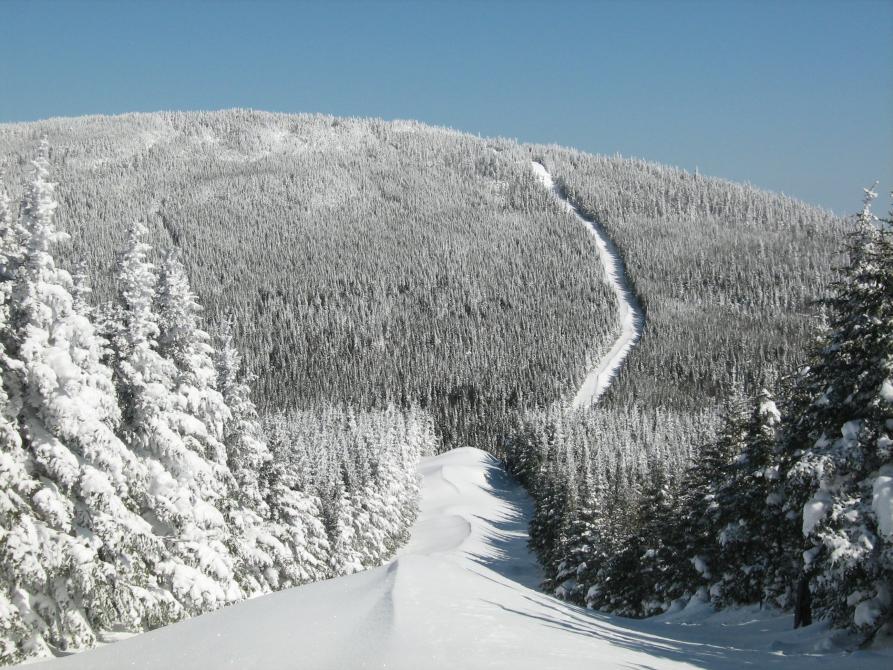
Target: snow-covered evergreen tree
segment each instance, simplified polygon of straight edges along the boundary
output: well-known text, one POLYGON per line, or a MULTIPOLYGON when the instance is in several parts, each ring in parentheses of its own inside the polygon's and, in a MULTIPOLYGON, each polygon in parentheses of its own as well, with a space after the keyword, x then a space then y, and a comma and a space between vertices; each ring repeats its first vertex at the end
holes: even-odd
POLYGON ((549 411, 547 420, 536 426, 536 438, 542 446, 544 457, 535 481, 534 512, 530 525, 530 546, 537 554, 545 569, 546 576, 545 585, 548 590, 552 590, 557 586, 554 582, 564 555, 569 519, 571 515, 568 503, 575 504, 575 481, 570 481, 572 476, 567 463, 568 449, 565 439, 564 422, 560 407, 552 407, 549 411))
POLYGON ((745 604, 764 601, 768 593, 777 593, 780 589, 769 584, 781 559, 781 546, 784 523, 781 504, 783 500, 778 463, 777 433, 782 418, 770 392, 764 389, 756 400, 750 416, 744 427, 743 448, 722 471, 722 482, 717 494, 718 511, 716 540, 720 557, 716 563, 718 580, 713 587, 714 600, 718 605, 745 604))
MULTIPOLYGON (((190 412, 203 410, 203 396, 193 384, 201 384, 207 352, 199 345, 197 369, 189 344, 174 336, 168 321, 166 350, 177 356, 182 366, 161 354, 158 339, 161 332, 156 308, 156 271, 147 256, 150 249, 141 239, 145 226, 136 222, 130 229, 128 242, 119 262, 117 322, 112 325, 114 332, 115 378, 123 408, 122 436, 146 462, 150 480, 140 510, 160 535, 169 538, 170 559, 160 565, 161 580, 171 590, 187 613, 200 613, 239 599, 243 594, 237 582, 230 550, 231 537, 222 508, 229 492, 224 452, 214 433, 218 426, 209 426, 190 412)), ((190 306, 174 305, 170 295, 184 296, 169 289, 167 310, 178 308, 188 314, 190 306)))
POLYGON ((290 524, 281 524, 282 511, 272 509, 277 504, 288 504, 291 510, 295 503, 283 503, 271 490, 271 454, 264 436, 248 385, 243 377, 241 355, 233 343, 231 322, 227 319, 220 326, 214 351, 217 385, 228 416, 224 424, 222 439, 226 452, 225 458, 234 485, 225 512, 232 534, 231 550, 236 558, 238 579, 246 593, 259 593, 306 581, 294 564, 295 532, 289 525, 302 523, 301 515, 289 515, 290 524))
POLYGON ((354 573, 363 570, 363 553, 361 543, 361 538, 357 536, 357 531, 354 520, 357 514, 355 497, 346 489, 342 480, 338 476, 329 504, 331 506, 329 535, 331 539, 330 569, 333 575, 340 576, 354 573))
POLYGON ((570 580, 561 595, 575 602, 584 603, 590 587, 597 583, 597 571, 607 557, 604 534, 604 510, 602 506, 605 485, 602 470, 594 471, 588 445, 584 443, 581 453, 581 475, 577 495, 578 501, 570 523, 568 540, 566 544, 563 570, 559 571, 558 579, 560 583, 570 580))
POLYGON ((727 484, 733 461, 744 451, 746 418, 745 400, 736 384, 724 403, 721 413, 721 425, 715 438, 701 448, 695 460, 685 472, 680 485, 680 520, 684 537, 678 561, 672 568, 673 578, 679 581, 687 592, 704 600, 721 595, 719 580, 723 576, 724 555, 718 537, 727 512, 720 501, 720 492, 727 484))
POLYGON ((120 418, 110 370, 100 361, 104 345, 86 315, 76 309, 70 274, 56 267, 51 249, 66 236, 57 230, 53 221, 56 205, 53 186, 48 180, 47 146, 43 145, 34 166, 34 174, 21 208, 24 246, 12 283, 10 311, 3 338, 9 351, 5 366, 7 388, 15 388, 19 397, 17 420, 23 451, 16 459, 26 475, 17 486, 31 488, 30 511, 20 503, 16 528, 10 528, 5 544, 9 559, 25 568, 6 585, 19 593, 18 605, 33 637, 57 649, 80 648, 95 642, 94 629, 121 625, 137 629, 163 616, 173 601, 151 578, 152 569, 162 558, 162 547, 148 523, 133 512, 133 500, 146 485, 146 474, 140 463, 113 432, 120 418), (30 553, 31 561, 25 561, 16 552, 30 553))
POLYGON ((22 406, 22 364, 6 354, 5 345, 11 334, 8 327, 8 302, 16 269, 11 259, 22 259, 24 248, 12 246, 21 240, 7 234, 12 222, 4 191, 0 196, 0 214, 4 227, 2 240, 4 268, 0 280, 2 304, 0 311, 0 439, 0 664, 21 662, 29 657, 49 654, 49 647, 40 632, 44 621, 32 612, 32 591, 21 588, 48 578, 44 565, 49 565, 45 552, 55 548, 58 533, 48 527, 32 501, 32 497, 42 486, 33 475, 33 456, 23 446, 18 419, 22 406))
POLYGON ((222 495, 229 495, 231 486, 227 479, 227 452, 222 440, 225 424, 230 420, 230 411, 217 387, 217 376, 209 334, 200 328, 201 306, 191 289, 185 270, 175 254, 170 252, 162 265, 156 298, 159 330, 158 353, 173 362, 177 368, 176 393, 179 397, 182 411, 197 419, 201 423, 184 432, 184 438, 191 449, 218 465, 219 489, 222 495))
POLYGON ((25 236, 20 224, 15 216, 10 203, 10 199, 2 173, 0 173, 0 283, 6 292, 4 300, 9 298, 8 292, 11 287, 11 281, 15 275, 16 269, 21 262, 24 251, 24 242, 25 236))
POLYGON ((300 481, 301 473, 295 465, 291 451, 291 439, 280 418, 279 426, 270 435, 270 451, 272 457, 261 472, 272 535, 282 544, 286 553, 277 565, 282 585, 296 585, 318 580, 331 576, 330 566, 331 550, 320 501, 315 495, 302 489, 300 481))
POLYGON ((667 610, 673 601, 684 593, 684 587, 676 581, 672 569, 679 557, 679 549, 684 540, 678 517, 678 484, 662 463, 654 462, 649 465, 649 485, 642 502, 642 517, 641 526, 637 532, 640 537, 643 550, 640 559, 640 573, 648 593, 641 601, 641 615, 648 616, 667 610))
POLYGON ((812 576, 813 602, 820 613, 828 613, 836 624, 853 627, 872 635, 893 613, 893 526, 891 504, 891 477, 893 473, 893 317, 893 234, 889 225, 878 225, 870 206, 875 194, 867 188, 864 205, 849 245, 850 259, 826 304, 829 331, 810 356, 809 365, 795 394, 794 419, 786 437, 786 448, 796 459, 787 476, 794 502, 802 504, 802 531, 809 543, 804 555, 805 570, 812 576))
POLYGON ((224 424, 223 439, 226 451, 226 461, 236 484, 236 496, 239 503, 253 509, 263 516, 268 516, 267 493, 261 475, 268 467, 272 456, 265 439, 256 408, 250 397, 249 380, 244 377, 242 357, 233 340, 232 322, 228 319, 221 323, 217 337, 215 358, 218 387, 230 415, 224 424))

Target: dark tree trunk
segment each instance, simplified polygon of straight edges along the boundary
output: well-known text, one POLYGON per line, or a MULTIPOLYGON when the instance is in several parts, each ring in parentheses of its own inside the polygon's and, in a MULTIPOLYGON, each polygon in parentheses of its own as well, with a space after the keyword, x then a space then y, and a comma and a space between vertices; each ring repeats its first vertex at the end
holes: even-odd
POLYGON ((794 619, 794 629, 812 624, 811 601, 811 593, 809 587, 809 577, 803 572, 799 578, 797 586, 794 619))

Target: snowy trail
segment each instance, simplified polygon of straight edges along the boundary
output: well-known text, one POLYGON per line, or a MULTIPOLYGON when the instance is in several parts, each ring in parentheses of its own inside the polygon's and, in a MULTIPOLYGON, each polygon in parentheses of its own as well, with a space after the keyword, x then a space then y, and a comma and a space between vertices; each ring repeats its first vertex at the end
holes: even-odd
POLYGON ((600 260, 617 298, 620 311, 621 333, 612 347, 588 373, 572 402, 572 409, 586 407, 596 402, 609 386, 629 352, 641 336, 644 323, 644 313, 635 295, 618 249, 599 223, 583 216, 560 192, 551 175, 541 163, 533 161, 532 166, 538 179, 595 238, 600 260))
POLYGON ((694 609, 659 619, 633 621, 591 612, 563 603, 536 590, 541 572, 526 545, 531 501, 491 455, 466 447, 423 460, 418 471, 423 476, 421 510, 409 542, 396 559, 381 568, 273 594, 93 650, 35 666, 56 670, 174 669, 178 670, 236 668, 243 670, 390 668, 411 670, 499 668, 525 670, 615 668, 633 669, 712 668, 891 668, 891 656, 874 653, 814 655, 811 650, 825 638, 822 626, 790 632, 790 617, 770 617, 753 610, 709 615, 694 609))

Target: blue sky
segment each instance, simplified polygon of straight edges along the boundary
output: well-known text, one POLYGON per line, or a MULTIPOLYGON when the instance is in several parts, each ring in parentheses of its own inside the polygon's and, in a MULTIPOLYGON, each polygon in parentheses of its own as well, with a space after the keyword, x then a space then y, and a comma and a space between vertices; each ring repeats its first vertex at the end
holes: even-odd
POLYGON ((538 2, 251 2, 26 2, 0 0, 0 122, 86 114, 167 109, 217 109, 237 106, 279 111, 416 119, 476 133, 573 146, 587 151, 640 157, 778 190, 844 213, 858 208, 862 186, 879 178, 883 194, 893 188, 893 0, 726 1, 538 2))

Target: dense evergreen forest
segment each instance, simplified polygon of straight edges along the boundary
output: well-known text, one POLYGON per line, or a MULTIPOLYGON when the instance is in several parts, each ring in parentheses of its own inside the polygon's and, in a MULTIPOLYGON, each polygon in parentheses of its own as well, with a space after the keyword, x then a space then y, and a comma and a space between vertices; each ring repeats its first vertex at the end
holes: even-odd
POLYGON ((261 411, 344 403, 380 408, 392 403, 430 408, 446 445, 465 444, 488 447, 506 424, 507 410, 525 404, 542 404, 571 391, 585 373, 587 357, 608 346, 615 336, 614 299, 594 258, 593 240, 582 230, 570 226, 530 175, 527 152, 504 140, 488 141, 414 123, 233 111, 207 114, 147 114, 62 120, 0 127, 0 154, 10 157, 10 189, 17 183, 40 136, 48 136, 51 162, 60 184, 60 226, 73 236, 61 258, 84 262, 99 299, 114 294, 114 259, 131 220, 145 220, 148 240, 158 249, 178 248, 193 286, 213 319, 233 316, 235 339, 244 353, 261 411))
POLYGON ((175 253, 156 268, 140 222, 131 225, 115 266, 116 295, 110 303, 92 303, 84 272, 73 275, 56 264, 55 252, 67 237, 54 223, 58 207, 45 142, 35 160, 18 209, 0 187, 0 536, 0 664, 90 647, 109 631, 142 631, 271 591, 380 565, 403 543, 417 512, 417 459, 437 449, 431 416, 421 410, 331 408, 321 415, 270 416, 265 430, 253 403, 228 321, 220 324, 213 336, 203 330, 202 308, 175 253))
POLYGON ((733 379, 754 388, 799 359, 801 346, 811 335, 817 314, 814 301, 823 295, 839 260, 840 242, 846 230, 845 222, 828 212, 806 207, 787 197, 738 184, 641 161, 595 156, 564 150, 544 151, 547 167, 561 179, 565 192, 582 211, 600 223, 622 251, 625 263, 647 315, 647 334, 626 362, 627 369, 612 386, 605 400, 611 408, 638 405, 649 408, 698 409, 724 399, 733 379))
POLYGON ((86 645, 111 625, 144 629, 253 594, 375 565, 399 547, 414 516, 414 461, 434 449, 479 445, 504 459, 538 504, 530 535, 555 593, 590 606, 636 616, 662 611, 696 595, 722 605, 761 601, 791 608, 799 582, 813 588, 816 611, 869 636, 890 611, 880 584, 889 577, 889 545, 870 498, 887 500, 883 406, 875 403, 874 428, 850 427, 848 446, 876 441, 879 449, 844 482, 833 479, 838 458, 852 464, 830 422, 824 446, 815 426, 838 418, 809 408, 833 371, 815 363, 832 344, 812 344, 823 322, 830 333, 848 318, 834 268, 861 256, 840 253, 847 222, 784 196, 644 162, 471 136, 415 123, 231 111, 213 113, 165 113, 53 120, 0 126, 0 160, 11 199, 4 216, 4 458, 11 459, 0 514, 3 549, 23 558, 4 563, 3 656, 8 659, 86 645), (617 244, 646 314, 644 334, 598 407, 568 413, 566 405, 589 366, 611 346, 618 331, 615 298, 598 263, 594 241, 533 178, 531 159, 544 163, 579 209, 600 223, 617 244), (102 390, 89 413, 114 459, 59 417, 69 411, 28 360, 59 360, 44 331, 76 344, 60 345, 84 372, 84 385, 102 390), (875 543, 853 570, 832 560, 840 536, 858 541, 850 526, 833 525, 856 512, 872 518, 875 543), (137 550, 90 521, 111 514, 110 504, 139 529, 137 550), (760 532, 785 536, 757 561, 751 508, 771 507, 760 532), (40 537, 94 561, 49 565, 40 537), (118 498, 97 497, 81 480, 94 470, 106 474, 118 498), (111 602, 97 583, 133 583, 127 603, 111 602), (807 530, 798 519, 804 505, 825 510, 807 530), (137 469, 139 485, 114 479, 125 461, 137 469), (66 308, 23 308, 38 293, 66 308), (60 580, 78 587, 64 598, 44 590, 60 580), (804 482, 784 495, 768 482, 804 482), (848 605, 834 598, 846 572, 848 605), (49 142, 34 168, 32 158, 42 136, 49 142), (814 551, 808 570, 797 551, 814 551), (212 535, 215 556, 199 551, 212 535), (40 214, 39 199, 60 204, 40 214), (90 574, 65 572, 89 564, 90 574), (69 474, 56 463, 78 464, 69 474))
POLYGON ((60 225, 73 236, 60 258, 84 263, 100 299, 113 295, 115 253, 131 219, 145 220, 148 240, 159 249, 178 247, 189 277, 213 321, 231 316, 261 411, 344 403, 380 408, 392 403, 430 408, 446 447, 467 444, 501 452, 500 437, 510 431, 518 413, 568 396, 617 335, 616 304, 597 262, 592 238, 568 219, 530 174, 529 159, 540 158, 565 184, 583 210, 602 222, 623 251, 647 314, 647 332, 606 401, 650 412, 668 409, 698 412, 721 401, 732 378, 749 380, 786 363, 803 342, 814 313, 808 304, 828 282, 842 223, 829 214, 782 196, 639 161, 596 157, 557 147, 527 147, 505 140, 480 138, 416 123, 233 111, 209 113, 164 113, 54 120, 0 127, 0 155, 7 156, 10 189, 18 184, 35 142, 45 134, 52 145, 50 160, 60 182, 60 225))
POLYGON ((735 383, 724 401, 716 436, 705 430, 693 432, 671 412, 663 414, 659 430, 627 417, 630 410, 608 406, 604 411, 567 414, 558 409, 530 413, 508 447, 508 465, 535 497, 536 511, 531 527, 531 542, 547 571, 546 587, 557 595, 600 610, 641 617, 681 608, 693 599, 724 607, 758 603, 795 611, 796 626, 822 617, 854 633, 856 643, 868 643, 893 617, 893 288, 893 216, 879 223, 870 210, 871 191, 843 250, 847 261, 822 302, 823 318, 814 328, 813 338, 792 367, 769 388, 746 392, 735 383), (614 444, 636 440, 645 446, 624 459, 614 444))

